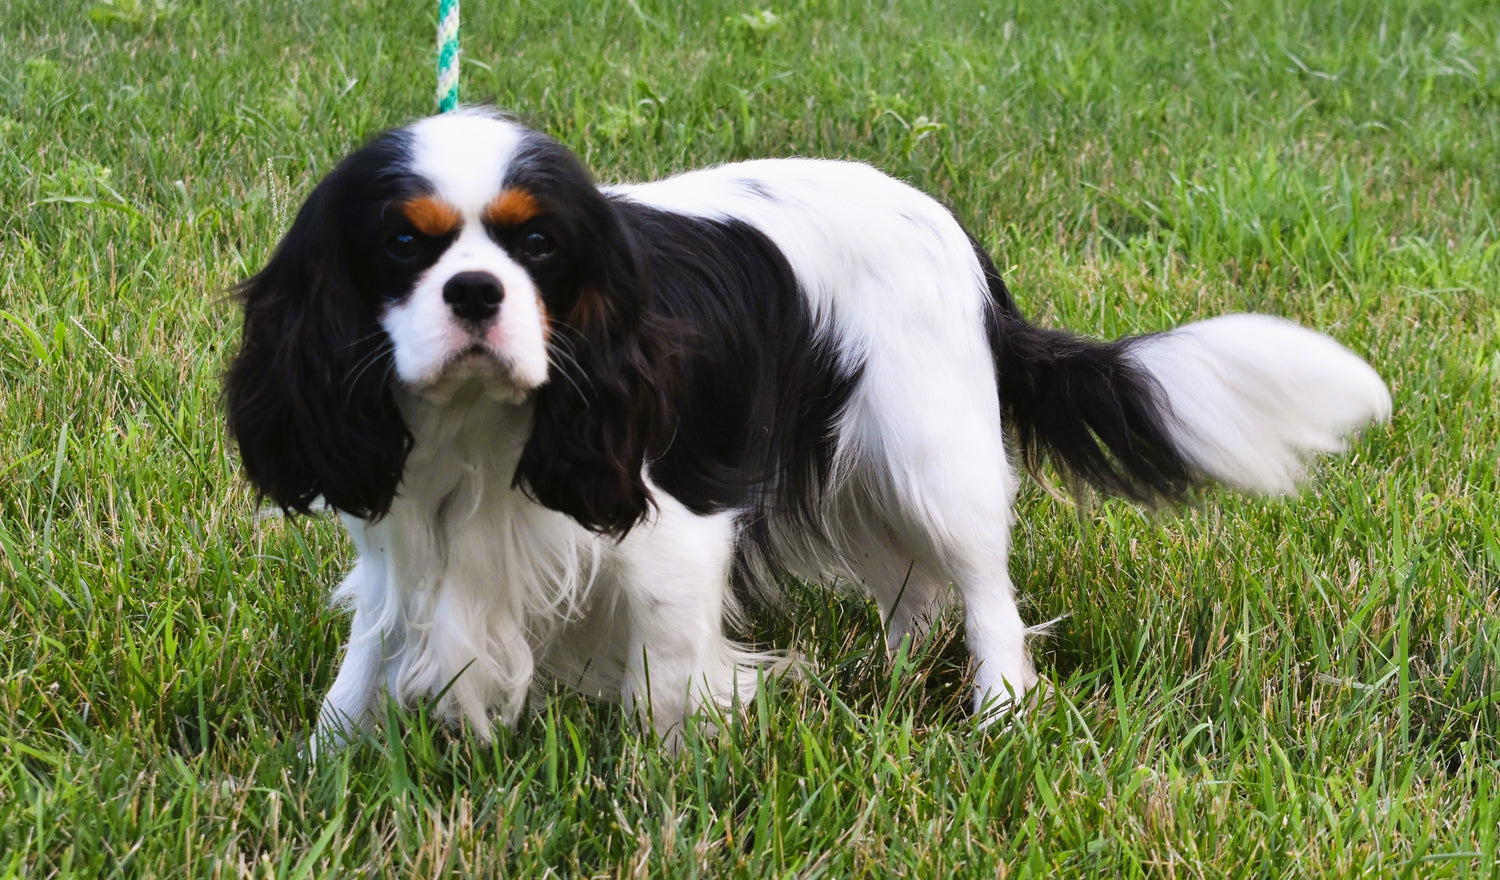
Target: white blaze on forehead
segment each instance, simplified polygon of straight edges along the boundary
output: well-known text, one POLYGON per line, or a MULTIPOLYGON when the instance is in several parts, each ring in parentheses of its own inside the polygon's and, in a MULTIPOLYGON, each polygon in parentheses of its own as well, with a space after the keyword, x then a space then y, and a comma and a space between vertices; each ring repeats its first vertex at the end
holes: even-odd
POLYGON ((413 136, 413 170, 432 184, 436 195, 456 208, 468 219, 479 217, 485 206, 500 190, 506 173, 524 138, 524 129, 517 124, 477 110, 465 110, 427 118, 412 125, 410 129, 413 136))
POLYGON ((494 203, 527 132, 519 125, 475 109, 424 119, 408 128, 412 139, 411 170, 432 186, 431 199, 458 212, 464 219, 438 259, 415 279, 410 295, 388 306, 380 320, 392 343, 396 374, 402 382, 435 401, 456 390, 458 384, 480 379, 491 398, 518 401, 548 380, 546 318, 532 277, 488 233, 480 220, 494 203), (465 272, 482 272, 495 278, 504 292, 494 318, 481 322, 457 321, 443 293, 449 279, 465 272), (466 352, 476 347, 492 354, 493 362, 460 360, 466 352))

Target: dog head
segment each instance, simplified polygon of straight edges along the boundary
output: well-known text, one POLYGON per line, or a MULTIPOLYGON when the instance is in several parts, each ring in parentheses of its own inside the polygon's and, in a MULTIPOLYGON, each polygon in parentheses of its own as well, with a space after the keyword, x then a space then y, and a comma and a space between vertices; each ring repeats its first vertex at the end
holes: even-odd
POLYGON ((572 154, 555 141, 496 113, 470 110, 431 118, 379 135, 339 164, 312 192, 265 268, 241 285, 244 315, 241 346, 226 375, 227 416, 249 478, 262 494, 289 511, 305 512, 318 496, 335 509, 370 520, 387 514, 396 496, 413 438, 402 416, 402 399, 438 408, 483 405, 512 408, 509 417, 532 420, 513 482, 540 502, 601 533, 622 534, 646 514, 651 498, 641 472, 647 451, 663 434, 665 407, 660 375, 663 337, 650 314, 650 288, 624 218, 572 154))

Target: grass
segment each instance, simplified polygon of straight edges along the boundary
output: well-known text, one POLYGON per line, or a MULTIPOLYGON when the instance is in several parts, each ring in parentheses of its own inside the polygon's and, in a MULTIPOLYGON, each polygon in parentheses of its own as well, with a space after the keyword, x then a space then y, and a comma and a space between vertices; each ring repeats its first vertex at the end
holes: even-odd
POLYGON ((814 657, 817 674, 771 686, 715 741, 692 735, 680 757, 664 755, 610 707, 561 693, 489 746, 405 712, 341 757, 312 766, 299 748, 334 669, 345 624, 324 602, 351 553, 334 522, 259 520, 222 429, 218 378, 238 333, 228 287, 259 267, 312 183, 366 134, 431 111, 435 4, 12 0, 0 13, 0 776, 0 876, 564 876, 1500 876, 1500 235, 1500 18, 1485 0, 1010 3, 820 0, 771 4, 513 0, 464 10, 464 98, 510 106, 578 151, 603 179, 633 179, 749 156, 816 154, 868 160, 944 198, 997 255, 1022 304, 1041 321, 1103 336, 1149 331, 1230 310, 1265 309, 1328 331, 1378 365, 1396 395, 1395 423, 1367 433, 1294 504, 1211 493, 1181 516, 1153 517, 1113 502, 1069 508, 1032 486, 1022 493, 1014 572, 1033 621, 1065 616, 1036 652, 1056 696, 1009 729, 977 733, 962 709, 965 670, 957 622, 908 656, 887 660, 868 605, 809 592, 754 635, 814 657))

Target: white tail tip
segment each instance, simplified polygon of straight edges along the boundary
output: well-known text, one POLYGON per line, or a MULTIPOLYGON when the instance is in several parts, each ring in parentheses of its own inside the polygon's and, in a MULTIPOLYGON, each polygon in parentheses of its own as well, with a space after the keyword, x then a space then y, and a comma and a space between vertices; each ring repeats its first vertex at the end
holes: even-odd
POLYGON ((1386 385, 1370 365, 1331 338, 1277 317, 1253 314, 1233 314, 1190 324, 1166 333, 1141 338, 1131 345, 1131 352, 1161 386, 1172 411, 1171 434, 1188 462, 1214 479, 1243 490, 1275 494, 1291 492, 1306 475, 1307 461, 1316 454, 1344 451, 1347 437, 1369 423, 1389 420, 1393 405, 1386 385))

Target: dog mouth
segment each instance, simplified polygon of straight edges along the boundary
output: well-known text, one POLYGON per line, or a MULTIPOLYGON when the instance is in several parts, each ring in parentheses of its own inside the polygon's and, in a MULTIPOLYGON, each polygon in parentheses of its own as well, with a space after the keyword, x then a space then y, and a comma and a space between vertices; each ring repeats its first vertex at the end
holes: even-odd
POLYGON ((504 367, 497 353, 477 342, 453 353, 438 371, 439 378, 451 372, 498 371, 504 367))
POLYGON ((432 375, 430 379, 413 389, 423 398, 436 403, 461 403, 481 398, 513 403, 523 402, 535 388, 518 375, 513 366, 501 355, 483 344, 476 342, 453 352, 432 375))

